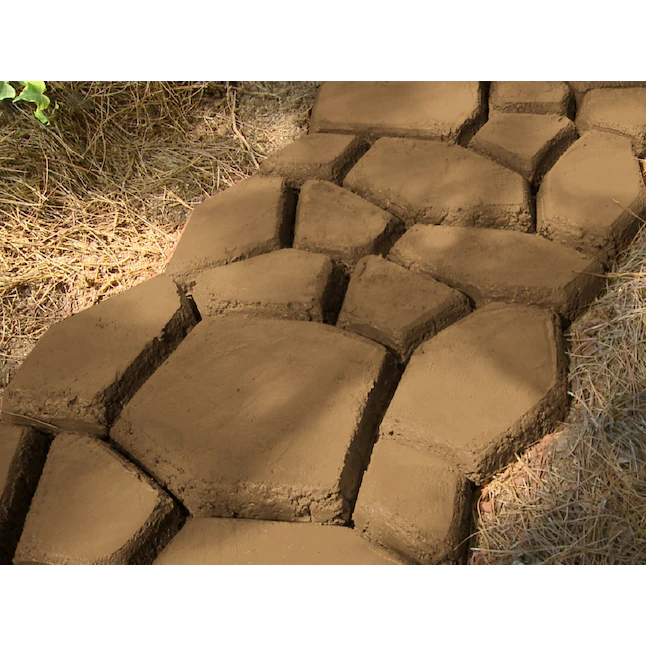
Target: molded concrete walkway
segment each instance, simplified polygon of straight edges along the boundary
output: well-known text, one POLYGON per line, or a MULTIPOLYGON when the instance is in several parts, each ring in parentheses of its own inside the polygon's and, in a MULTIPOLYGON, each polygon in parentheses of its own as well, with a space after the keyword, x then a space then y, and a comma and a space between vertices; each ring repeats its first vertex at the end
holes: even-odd
POLYGON ((257 175, 203 202, 193 211, 164 274, 54 325, 35 347, 5 391, 0 428, 0 563, 319 564, 460 563, 466 552, 475 489, 565 418, 568 404, 562 330, 586 309, 604 285, 603 272, 633 237, 646 210, 646 194, 637 157, 646 147, 646 82, 324 83, 317 94, 309 134, 266 161, 257 175))

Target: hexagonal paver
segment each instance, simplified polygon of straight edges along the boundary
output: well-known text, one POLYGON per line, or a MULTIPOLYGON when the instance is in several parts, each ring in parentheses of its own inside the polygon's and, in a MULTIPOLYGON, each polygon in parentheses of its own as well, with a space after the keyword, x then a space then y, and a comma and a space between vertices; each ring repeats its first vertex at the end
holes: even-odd
POLYGON ((0 423, 0 565, 6 565, 11 563, 36 486, 44 465, 49 444, 45 436, 29 428, 4 423, 0 423))
POLYGON ((537 230, 543 236, 598 258, 606 264, 612 261, 620 251, 626 247, 639 229, 640 219, 646 211, 646 194, 638 160, 634 157, 629 139, 622 136, 591 130, 585 134, 567 150, 545 177, 537 195, 537 230))
POLYGON ((455 464, 473 482, 479 485, 512 460, 514 455, 551 430, 565 415, 567 402, 566 377, 561 331, 555 316, 546 310, 516 305, 491 304, 455 323, 418 347, 410 360, 381 425, 380 436, 391 436, 402 444, 426 450, 455 464))
POLYGON ((346 268, 350 268, 365 255, 387 253, 394 240, 403 230, 403 224, 401 220, 349 191, 323 181, 310 181, 305 183, 300 192, 295 223, 294 247, 328 254, 346 268))
POLYGON ((396 557, 362 539, 358 533, 349 528, 303 523, 278 522, 242 519, 208 518, 189 518, 182 529, 155 561, 157 565, 397 565, 396 557))
POLYGON ((531 183, 538 183, 553 164, 577 137, 576 126, 567 117, 551 115, 521 114, 511 114, 499 113, 492 115, 487 123, 478 131, 469 144, 469 148, 520 174, 531 183))
POLYGON ((43 429, 51 432, 53 425, 61 429, 104 435, 123 405, 181 341, 196 321, 193 311, 185 296, 168 277, 158 276, 53 325, 40 340, 21 366, 4 392, 3 413, 18 424, 32 423, 28 418, 44 422, 43 429))
POLYGON ((336 317, 341 298, 339 280, 335 280, 332 261, 327 256, 294 249, 283 249, 225 266, 207 270, 197 276, 192 295, 202 316, 212 316, 230 313, 258 314, 264 316, 304 320, 327 321, 336 317))
POLYGON ((134 397, 113 428, 110 436, 182 501, 192 515, 257 518, 271 520, 311 520, 322 523, 346 522, 385 402, 394 380, 394 360, 376 343, 322 323, 222 317, 202 320, 176 351, 134 397))
POLYGON ((592 90, 586 93, 579 108, 576 119, 577 127, 583 132, 594 129, 626 135, 631 138, 634 153, 640 157, 646 156, 646 88, 624 88, 622 89, 602 89, 592 90))
POLYGON ((318 179, 340 184, 349 169, 368 148, 367 143, 359 138, 351 135, 318 133, 302 137, 267 159, 260 165, 259 174, 284 177, 288 185, 294 187, 299 187, 306 181, 310 179, 318 179))
POLYGON ((430 276, 467 294, 478 306, 491 301, 503 301, 551 308, 570 322, 594 299, 604 286, 603 267, 599 261, 536 235, 510 231, 415 225, 395 245, 387 258, 406 268, 430 276))
POLYGON ((405 362, 418 344, 469 313, 471 309, 467 299, 464 295, 430 278, 425 278, 377 256, 369 256, 359 261, 352 275, 337 325, 355 333, 361 334, 387 346, 397 355, 401 362, 405 362))
POLYGON ((489 104, 491 112, 545 114, 571 116, 574 107, 572 91, 566 83, 562 82, 491 82, 489 104))
POLYGON ((390 211, 410 225, 417 222, 465 226, 491 227, 528 231, 532 229, 529 183, 519 175, 463 147, 436 141, 418 141, 406 139, 383 138, 378 140, 345 177, 344 186, 380 207, 390 211))
POLYGON ((471 511, 471 485, 450 464, 424 450, 419 450, 402 445, 389 438, 380 438, 375 446, 359 492, 353 516, 355 528, 378 544, 386 547, 410 562, 424 564, 452 563, 461 562, 467 545, 463 540, 468 534, 471 511))
POLYGON ((181 517, 171 498, 150 481, 132 465, 102 442, 94 438, 64 432, 53 440, 14 558, 15 564, 138 564, 151 562, 179 528, 181 517))
POLYGON ((294 214, 294 197, 282 178, 255 176, 221 192, 198 205, 192 212, 166 268, 166 273, 182 286, 191 286, 196 274, 203 270, 278 249, 289 245, 294 214))
POLYGON ((404 136, 456 141, 464 145, 486 118, 486 109, 481 84, 477 82, 326 82, 319 88, 311 117, 310 132, 337 132, 359 134, 373 137, 384 136, 404 136))

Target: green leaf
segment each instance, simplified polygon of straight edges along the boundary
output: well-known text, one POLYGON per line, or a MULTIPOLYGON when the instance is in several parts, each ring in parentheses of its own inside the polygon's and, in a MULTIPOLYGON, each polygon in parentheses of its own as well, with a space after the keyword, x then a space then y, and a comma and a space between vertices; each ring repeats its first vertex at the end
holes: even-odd
POLYGON ((19 96, 13 99, 13 102, 24 101, 35 103, 37 107, 40 111, 46 110, 50 103, 50 99, 44 95, 46 88, 44 81, 21 81, 21 83, 24 87, 19 96))
POLYGON ((12 99, 16 96, 16 92, 14 88, 10 84, 8 81, 0 81, 0 101, 8 98, 12 99))

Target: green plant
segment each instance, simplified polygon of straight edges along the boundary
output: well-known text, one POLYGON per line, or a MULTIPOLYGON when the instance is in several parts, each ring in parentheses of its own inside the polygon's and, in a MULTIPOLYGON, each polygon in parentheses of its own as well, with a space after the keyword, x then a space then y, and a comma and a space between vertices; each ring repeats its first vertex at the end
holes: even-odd
MULTIPOLYGON (((41 81, 19 81, 18 83, 22 86, 22 90, 18 96, 16 96, 16 90, 9 81, 0 81, 0 100, 12 99, 14 103, 21 101, 26 101, 36 104, 35 117, 45 125, 50 125, 50 117, 54 114, 47 116, 44 111, 50 107, 50 99, 45 94, 47 88, 45 82, 41 81)), ((53 112, 60 107, 56 103, 53 112)))

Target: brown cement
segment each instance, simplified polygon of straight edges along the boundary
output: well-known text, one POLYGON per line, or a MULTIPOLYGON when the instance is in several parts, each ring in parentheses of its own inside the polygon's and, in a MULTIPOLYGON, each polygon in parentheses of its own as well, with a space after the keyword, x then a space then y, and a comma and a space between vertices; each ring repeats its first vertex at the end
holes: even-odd
POLYGON ((26 427, 0 423, 0 565, 6 565, 11 563, 33 495, 45 462, 49 443, 43 435, 26 427))
POLYGON ((322 134, 318 133, 302 137, 266 160, 260 165, 259 174, 264 175, 280 176, 284 178, 288 186, 298 188, 306 181, 310 179, 325 180, 337 184, 341 183, 349 169, 368 148, 368 144, 362 139, 351 135, 333 134, 322 134))
POLYGON ((332 261, 327 256, 294 249, 283 249, 225 266, 207 270, 197 276, 192 294, 201 316, 213 316, 234 313, 324 322, 337 317, 338 282, 332 261))
POLYGON ((373 138, 383 136, 403 136, 445 140, 466 144, 473 133, 486 120, 486 109, 481 84, 477 82, 325 82, 319 88, 310 123, 310 132, 337 132, 357 134, 373 138))
POLYGON ((372 339, 390 348, 402 362, 406 362, 417 345, 470 312, 471 308, 465 296, 431 278, 425 278, 377 256, 368 256, 359 261, 352 275, 337 325, 348 330, 372 339))
POLYGON ((471 509, 471 488, 468 482, 448 463, 425 451, 404 446, 388 438, 380 438, 373 451, 359 494, 353 516, 354 526, 377 544, 384 546, 411 563, 432 564, 461 562, 466 549, 463 539, 468 531, 471 509))
POLYGON ((646 194, 638 160, 634 157, 629 140, 623 136, 590 130, 573 144, 546 175, 537 194, 537 230, 543 236, 597 258, 607 265, 627 246, 637 232, 640 225, 639 218, 646 214, 646 194), (630 209, 634 215, 625 209, 630 209))
MULTIPOLYGON (((125 403, 180 342, 196 321, 187 299, 168 277, 158 276, 53 325, 27 357, 4 392, 2 417, 16 423, 32 423, 25 416, 68 430, 103 436, 125 403)), ((51 426, 43 425, 43 431, 51 432, 51 426)))
POLYGON ((480 484, 513 459, 514 454, 553 429, 565 416, 567 399, 565 361, 560 327, 552 314, 542 309, 515 305, 491 304, 464 318, 421 345, 412 356, 382 423, 380 433, 406 445, 429 451, 453 463, 473 482, 480 484))
POLYGON ((571 321, 589 304, 605 285, 602 263, 570 248, 562 246, 536 235, 507 231, 424 225, 414 225, 395 245, 387 258, 409 269, 430 276, 468 295, 479 306, 492 300, 539 306, 553 309, 567 321, 571 321))
POLYGON ((274 522, 243 519, 204 518, 191 518, 154 563, 158 565, 382 565, 399 564, 396 557, 374 546, 347 527, 336 527, 305 523, 274 522))
POLYGON ((197 274, 203 270, 278 249, 288 245, 294 217, 294 198, 282 178, 254 176, 204 201, 193 210, 166 269, 166 273, 183 287, 190 287, 197 274))
POLYGON ((508 114, 500 113, 491 115, 488 121, 476 134, 469 143, 469 148, 518 173, 531 183, 538 183, 549 169, 578 136, 574 123, 566 117, 550 115, 520 114, 508 114))
POLYGON ((295 232, 293 247, 328 254, 336 261, 346 268, 351 268, 361 257, 372 254, 381 255, 387 253, 396 237, 403 232, 403 224, 401 220, 349 191, 324 181, 307 181, 300 192, 296 214, 295 232))
POLYGON ((112 429, 111 437, 182 501, 192 515, 255 518, 271 520, 310 520, 321 523, 346 523, 376 431, 376 425, 392 389, 394 363, 383 347, 360 337, 320 323, 236 318, 203 319, 168 360, 137 393, 112 429))
POLYGON ((71 433, 62 433, 53 440, 14 558, 15 564, 127 564, 150 563, 180 527, 181 517, 171 498, 145 477, 132 465, 97 439, 71 433))
POLYGON ((630 137, 635 155, 639 157, 646 157, 646 88, 622 88, 620 89, 605 89, 591 90, 584 96, 576 118, 576 124, 580 131, 585 132, 589 130, 600 130, 630 137))
POLYGON ((344 186, 380 207, 393 213, 410 225, 420 223, 499 228, 526 231, 533 230, 529 183, 519 175, 463 147, 435 141, 417 141, 405 139, 383 138, 377 141, 345 177, 344 186))
POLYGON ((574 108, 574 96, 568 85, 563 82, 532 82, 492 82, 490 87, 489 104, 491 112, 546 114, 565 116, 571 116, 574 108))

